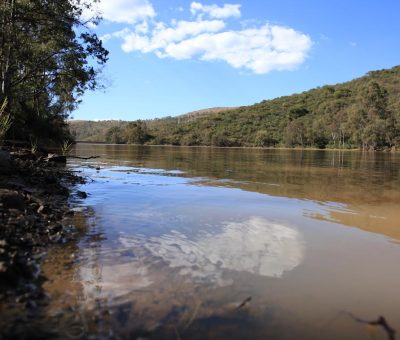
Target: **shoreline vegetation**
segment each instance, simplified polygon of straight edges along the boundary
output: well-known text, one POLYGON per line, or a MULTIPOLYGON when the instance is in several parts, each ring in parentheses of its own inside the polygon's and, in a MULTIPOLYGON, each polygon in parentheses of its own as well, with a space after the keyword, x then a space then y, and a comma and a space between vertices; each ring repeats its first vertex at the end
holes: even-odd
POLYGON ((395 147, 390 149, 374 150, 373 149, 365 150, 358 148, 347 148, 343 149, 339 148, 325 148, 323 149, 315 147, 293 147, 275 146, 277 147, 267 146, 264 147, 260 146, 224 146, 202 145, 193 145, 189 146, 185 145, 161 144, 127 144, 115 143, 88 141, 75 141, 75 144, 79 144, 110 145, 130 145, 134 146, 157 147, 172 147, 183 148, 187 147, 194 148, 204 148, 227 149, 240 149, 263 150, 278 150, 301 151, 321 151, 344 152, 375 152, 375 151, 396 153, 400 151, 400 149, 395 147))
POLYGON ((105 142, 116 144, 239 147, 275 147, 329 149, 391 150, 400 147, 400 65, 389 69, 369 72, 366 76, 341 84, 323 86, 298 94, 263 101, 253 105, 234 108, 223 108, 204 110, 201 115, 189 114, 148 120, 126 121, 111 120, 105 121, 68 121, 71 135, 78 141, 105 142))

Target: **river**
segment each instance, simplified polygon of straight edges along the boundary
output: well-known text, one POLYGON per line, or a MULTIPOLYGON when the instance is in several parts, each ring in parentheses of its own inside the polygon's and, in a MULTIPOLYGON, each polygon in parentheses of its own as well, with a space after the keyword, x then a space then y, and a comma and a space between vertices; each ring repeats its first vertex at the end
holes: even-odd
POLYGON ((382 314, 392 327, 400 331, 400 155, 392 153, 362 153, 356 152, 138 146, 78 144, 71 154, 83 157, 96 155, 100 158, 88 160, 71 159, 67 165, 89 179, 79 189, 89 194, 85 200, 75 197, 72 201, 82 233, 78 241, 52 250, 44 266, 45 275, 50 278, 44 285, 52 300, 45 312, 49 327, 53 323, 60 337, 88 338, 213 339, 363 339, 374 336, 382 340, 387 338, 383 328, 365 325, 354 319, 376 320, 382 314))

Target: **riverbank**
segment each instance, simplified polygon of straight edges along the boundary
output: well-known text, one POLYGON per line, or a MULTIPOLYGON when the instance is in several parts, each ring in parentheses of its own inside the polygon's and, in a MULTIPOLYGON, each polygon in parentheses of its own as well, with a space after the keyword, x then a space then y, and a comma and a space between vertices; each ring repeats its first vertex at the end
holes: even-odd
POLYGON ((76 144, 82 144, 105 145, 128 145, 150 147, 169 147, 186 148, 190 148, 229 149, 242 149, 265 150, 274 150, 309 151, 321 151, 344 152, 361 152, 372 153, 376 152, 393 153, 398 153, 399 149, 394 147, 390 149, 369 150, 365 150, 360 148, 328 148, 306 147, 286 147, 282 146, 276 147, 246 146, 224 146, 202 145, 184 145, 162 144, 130 144, 122 143, 116 144, 104 142, 90 141, 77 141, 76 144))
POLYGON ((34 315, 36 309, 45 304, 48 298, 44 293, 42 285, 46 280, 41 271, 41 265, 51 245, 65 243, 74 238, 76 228, 68 222, 73 214, 69 205, 69 198, 75 185, 83 182, 83 179, 65 168, 65 164, 57 163, 60 159, 26 149, 9 147, 2 147, 0 151, 0 313, 2 316, 0 338, 11 338, 17 335, 14 325, 24 312, 34 315), (18 310, 16 319, 13 315, 13 310, 18 310))

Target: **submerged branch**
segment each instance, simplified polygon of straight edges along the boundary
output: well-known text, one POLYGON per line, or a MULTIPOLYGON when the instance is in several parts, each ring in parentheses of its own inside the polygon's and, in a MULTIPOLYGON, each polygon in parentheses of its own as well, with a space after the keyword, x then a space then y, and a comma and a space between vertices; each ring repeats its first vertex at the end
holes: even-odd
POLYGON ((237 309, 241 309, 241 308, 246 306, 247 304, 251 302, 252 298, 253 297, 247 297, 246 299, 242 301, 242 302, 237 308, 237 309))
POLYGON ((396 333, 395 329, 391 328, 391 327, 383 316, 378 316, 380 317, 376 320, 370 321, 359 318, 349 312, 348 314, 354 321, 372 326, 380 326, 386 331, 389 340, 395 340, 395 333, 396 333))

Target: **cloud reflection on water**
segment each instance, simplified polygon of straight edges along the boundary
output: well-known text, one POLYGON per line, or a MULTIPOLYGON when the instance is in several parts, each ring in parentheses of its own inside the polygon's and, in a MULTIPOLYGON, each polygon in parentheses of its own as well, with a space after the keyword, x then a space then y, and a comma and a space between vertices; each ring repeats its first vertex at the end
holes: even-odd
POLYGON ((260 217, 252 217, 240 222, 222 222, 220 226, 212 231, 200 230, 194 235, 186 235, 180 231, 173 231, 157 236, 127 235, 120 235, 118 245, 108 247, 104 243, 101 249, 93 249, 89 248, 84 251, 91 260, 80 268, 80 275, 87 298, 106 297, 111 298, 121 296, 133 291, 154 285, 159 286, 165 280, 169 280, 177 274, 188 278, 196 284, 209 284, 222 287, 231 285, 233 281, 229 272, 233 271, 250 274, 269 277, 281 277, 285 272, 290 271, 296 267, 304 260, 304 244, 300 233, 295 229, 269 221, 260 217), (135 256, 126 256, 127 252, 135 256))
POLYGON ((280 224, 273 223, 261 217, 253 217, 241 222, 222 222, 222 231, 216 234, 209 232, 201 231, 195 236, 191 238, 179 231, 174 231, 164 235, 133 239, 121 236, 120 242, 126 247, 141 247, 152 256, 161 259, 171 268, 179 268, 182 275, 188 275, 197 281, 204 281, 222 286, 226 286, 232 282, 223 279, 223 271, 236 271, 245 272, 256 275, 272 277, 281 277, 284 272, 292 270, 302 262, 304 255, 304 247, 300 233, 296 230, 280 224))

